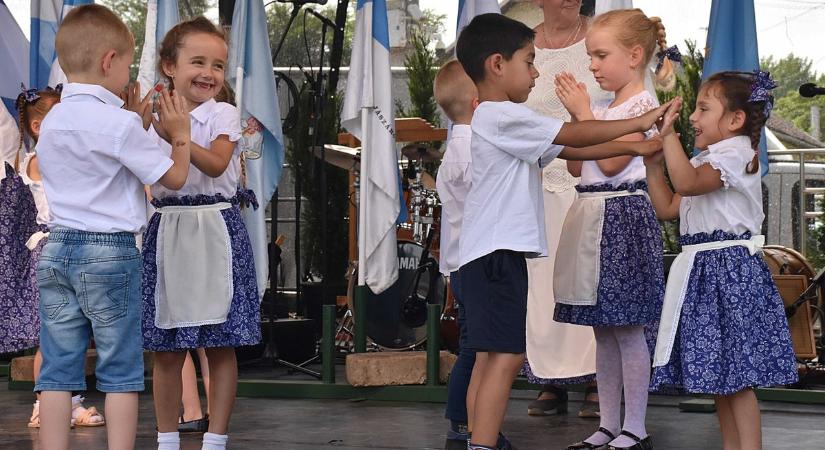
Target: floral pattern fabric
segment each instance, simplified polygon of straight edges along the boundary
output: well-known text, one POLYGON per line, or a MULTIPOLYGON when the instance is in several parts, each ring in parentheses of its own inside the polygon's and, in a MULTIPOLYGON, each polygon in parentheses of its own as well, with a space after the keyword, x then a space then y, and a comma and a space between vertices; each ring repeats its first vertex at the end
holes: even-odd
POLYGON ((39 229, 36 223, 36 209, 31 192, 22 179, 9 164, 4 163, 5 176, 0 183, 0 353, 14 352, 37 346, 39 342, 39 324, 37 288, 31 289, 33 276, 30 280, 31 254, 25 244, 30 235, 39 229))
POLYGON ((239 205, 239 197, 249 204, 258 205, 250 191, 241 191, 240 195, 227 199, 219 194, 176 197, 168 197, 153 200, 154 207, 173 206, 197 206, 225 202, 232 203, 232 207, 221 211, 228 229, 232 251, 233 281, 234 294, 226 321, 220 324, 170 329, 160 329, 155 326, 155 287, 157 275, 156 254, 156 244, 161 214, 154 213, 144 234, 143 257, 143 309, 142 324, 144 343, 144 348, 154 351, 173 351, 203 347, 235 347, 258 344, 261 340, 260 319, 260 310, 252 248, 246 228, 242 220, 239 205))
MULTIPOLYGON (((597 304, 592 306, 556 304, 554 319, 560 322, 593 326, 617 326, 646 325, 649 344, 655 335, 664 295, 664 284, 661 230, 648 196, 634 195, 606 198, 601 247, 600 278, 597 294, 597 304)), ((624 184, 614 187, 610 185, 577 186, 578 192, 596 192, 646 189, 646 183, 642 181, 631 184, 624 184)))
MULTIPOLYGON (((692 393, 727 395, 752 387, 763 387, 791 384, 798 380, 795 358, 783 304, 768 268, 760 254, 752 255, 743 246, 697 252, 689 278, 670 361, 663 367, 654 367, 651 384, 652 391, 671 391, 678 389, 692 393)), ((712 233, 701 233, 681 236, 682 246, 717 241, 751 238, 750 231, 740 235, 717 230, 712 233)))

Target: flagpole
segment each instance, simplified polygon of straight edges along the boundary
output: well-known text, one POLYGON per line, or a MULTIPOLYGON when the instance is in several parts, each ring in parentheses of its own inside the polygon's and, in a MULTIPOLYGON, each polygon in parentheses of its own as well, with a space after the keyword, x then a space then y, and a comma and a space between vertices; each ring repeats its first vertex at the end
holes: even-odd
POLYGON ((373 106, 366 106, 361 108, 361 150, 359 194, 358 243, 358 284, 356 291, 354 314, 353 318, 355 327, 354 347, 356 353, 366 352, 366 292, 367 288, 365 279, 367 257, 366 252, 366 225, 368 190, 371 181, 365 175, 369 173, 368 165, 370 149, 366 146, 370 135, 370 122, 373 106))

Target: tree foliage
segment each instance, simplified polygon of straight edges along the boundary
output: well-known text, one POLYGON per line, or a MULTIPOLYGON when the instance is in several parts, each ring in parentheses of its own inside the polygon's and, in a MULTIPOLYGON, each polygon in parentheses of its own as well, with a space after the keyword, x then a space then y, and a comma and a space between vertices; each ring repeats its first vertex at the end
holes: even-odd
MULTIPOLYGON (((135 47, 133 63, 130 68, 130 76, 133 80, 137 78, 138 67, 145 37, 145 25, 147 10, 147 4, 146 0, 102 0, 101 3, 110 9, 123 20, 135 37, 135 47)), ((185 20, 201 15, 205 14, 208 9, 217 7, 217 0, 180 0, 178 1, 180 19, 185 20)))
MULTIPOLYGON (((801 84, 812 82, 820 85, 825 84, 825 74, 818 75, 812 68, 812 61, 803 57, 798 57, 791 53, 785 57, 775 61, 773 57, 763 58, 760 64, 763 70, 769 71, 779 86, 773 91, 776 100, 774 113, 791 122, 798 128, 811 134, 811 106, 815 105, 819 106, 821 111, 825 113, 825 96, 810 98, 804 98, 799 95, 798 88, 801 84)), ((819 130, 825 130, 825 120, 820 116, 819 130)))

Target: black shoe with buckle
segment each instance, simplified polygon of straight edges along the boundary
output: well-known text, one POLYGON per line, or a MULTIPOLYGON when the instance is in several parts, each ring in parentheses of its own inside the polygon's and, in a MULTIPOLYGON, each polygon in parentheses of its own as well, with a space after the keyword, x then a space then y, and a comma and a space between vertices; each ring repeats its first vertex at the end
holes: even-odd
POLYGON ((620 434, 628 437, 637 442, 635 444, 629 447, 618 447, 611 445, 607 445, 607 450, 653 450, 653 446, 651 437, 649 435, 643 439, 627 431, 623 430, 620 434))
MULTIPOLYGON (((568 446, 566 450, 588 450, 601 449, 608 445, 607 443, 598 445, 590 443, 585 441, 582 441, 568 446)), ((597 432, 600 432, 609 438, 611 441, 617 437, 611 432, 603 427, 599 427, 597 432)))

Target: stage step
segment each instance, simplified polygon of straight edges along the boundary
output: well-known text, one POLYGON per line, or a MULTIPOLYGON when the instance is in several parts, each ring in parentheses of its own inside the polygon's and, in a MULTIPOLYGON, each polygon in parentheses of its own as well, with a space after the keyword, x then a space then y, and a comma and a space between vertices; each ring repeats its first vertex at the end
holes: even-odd
MULTIPOLYGON (((23 356, 12 359, 9 369, 9 379, 17 382, 34 382, 33 370, 34 364, 34 355, 30 356, 23 356)), ((95 366, 97 355, 96 349, 88 349, 86 355, 85 375, 88 376, 94 375, 95 366)), ((151 373, 153 360, 151 352, 144 352, 144 368, 146 373, 151 373)))
MULTIPOLYGON (((426 351, 412 351, 410 352, 381 352, 348 354, 346 358, 346 375, 348 383, 353 386, 383 386, 424 384, 426 380, 426 351)), ((457 358, 454 354, 446 351, 440 351, 440 358, 439 383, 445 383, 457 358)))

